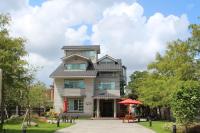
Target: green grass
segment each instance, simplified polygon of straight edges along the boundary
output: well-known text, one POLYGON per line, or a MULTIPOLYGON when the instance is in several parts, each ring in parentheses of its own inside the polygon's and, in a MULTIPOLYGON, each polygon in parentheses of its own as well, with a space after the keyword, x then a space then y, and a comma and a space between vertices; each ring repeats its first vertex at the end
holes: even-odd
POLYGON ((139 124, 145 127, 149 128, 153 130, 157 133, 171 133, 171 131, 164 129, 164 125, 166 124, 170 124, 172 122, 158 121, 152 121, 152 125, 150 128, 149 123, 150 122, 140 122, 139 124))
MULTIPOLYGON (((36 120, 33 121, 37 121, 38 125, 37 127, 28 127, 27 129, 27 133, 53 133, 57 130, 63 128, 71 126, 73 124, 67 123, 62 123, 61 122, 60 127, 56 127, 58 126, 55 124, 51 124, 44 122, 40 122, 36 120)), ((21 130, 21 119, 14 119, 16 120, 9 121, 5 124, 4 128, 6 129, 6 133, 19 133, 23 132, 21 130)))

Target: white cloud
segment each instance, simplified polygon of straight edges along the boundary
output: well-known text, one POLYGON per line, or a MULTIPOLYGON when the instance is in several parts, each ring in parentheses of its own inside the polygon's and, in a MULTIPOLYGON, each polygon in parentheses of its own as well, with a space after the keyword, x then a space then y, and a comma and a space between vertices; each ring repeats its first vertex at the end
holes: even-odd
POLYGON ((36 53, 29 53, 27 57, 26 58, 27 61, 32 63, 30 64, 32 65, 36 65, 40 67, 46 66, 50 66, 54 64, 54 62, 47 59, 40 55, 36 53))
POLYGON ((43 81, 47 81, 47 78, 48 80, 50 74, 54 71, 59 63, 60 63, 59 60, 50 60, 36 53, 29 53, 28 57, 27 55, 25 59, 30 63, 30 66, 32 66, 36 68, 37 70, 37 74, 38 72, 37 77, 38 79, 43 81))
POLYGON ((38 78, 50 84, 49 75, 59 63, 63 53, 60 48, 64 45, 72 44, 81 44, 85 41, 90 40, 95 44, 101 44, 101 51, 117 58, 122 58, 124 63, 128 68, 129 73, 135 70, 146 68, 146 64, 153 60, 156 52, 162 52, 166 46, 166 42, 179 38, 187 38, 189 34, 187 28, 189 23, 186 15, 178 16, 171 15, 165 16, 159 12, 154 14, 148 18, 144 15, 144 8, 134 0, 130 4, 130 0, 102 0, 98 1, 90 0, 51 0, 43 2, 40 6, 33 6, 28 5, 28 0, 22 0, 18 1, 12 0, 8 0, 4 1, 0 1, 0 12, 10 12, 13 20, 11 25, 12 35, 15 36, 21 36, 27 39, 27 49, 30 53, 30 63, 44 67, 39 73, 38 78), (87 25, 92 25, 92 34, 89 26, 87 25))
POLYGON ((83 25, 81 27, 76 30, 72 28, 68 28, 65 33, 66 44, 71 45, 83 44, 83 42, 90 39, 89 35, 87 35, 87 26, 83 25))
POLYGON ((1 0, 0 3, 0 11, 6 13, 4 12, 12 11, 16 11, 28 6, 28 0, 1 0))
POLYGON ((173 15, 165 16, 160 13, 156 13, 147 19, 143 13, 143 7, 137 3, 130 4, 122 3, 121 4, 117 4, 107 9, 103 12, 103 18, 97 23, 93 26, 93 30, 94 34, 92 36, 92 40, 95 44, 99 42, 103 45, 104 51, 114 57, 121 58, 124 63, 128 68, 129 71, 145 69, 148 63, 154 59, 156 52, 163 52, 168 42, 178 38, 183 39, 187 38, 190 35, 187 28, 189 24, 186 14, 179 17, 173 15))
POLYGON ((82 1, 75 2, 72 0, 54 0, 52 1, 45 1, 39 8, 38 6, 34 7, 29 6, 28 8, 15 12, 10 12, 13 18, 12 31, 13 36, 24 36, 28 41, 27 49, 31 52, 39 53, 47 58, 58 58, 58 53, 60 52, 60 48, 65 44, 66 37, 65 39, 65 32, 67 32, 70 30, 68 28, 72 26, 84 23, 91 23, 95 22, 98 16, 97 12, 95 12, 96 5, 92 2, 88 3, 80 2, 82 1))

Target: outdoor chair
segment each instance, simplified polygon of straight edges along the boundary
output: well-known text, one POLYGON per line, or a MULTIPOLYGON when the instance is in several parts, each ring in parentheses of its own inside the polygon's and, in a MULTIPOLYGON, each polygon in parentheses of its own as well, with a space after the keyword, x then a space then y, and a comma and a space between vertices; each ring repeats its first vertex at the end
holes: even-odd
POLYGON ((127 122, 125 121, 127 120, 128 124, 130 122, 134 122, 135 119, 136 121, 136 117, 132 115, 125 115, 125 117, 123 119, 123 123, 127 122))

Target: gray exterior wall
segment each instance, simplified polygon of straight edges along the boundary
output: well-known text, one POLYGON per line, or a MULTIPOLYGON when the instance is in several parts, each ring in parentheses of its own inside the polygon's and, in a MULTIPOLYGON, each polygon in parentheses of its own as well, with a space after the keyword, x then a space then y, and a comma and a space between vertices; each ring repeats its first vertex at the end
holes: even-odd
POLYGON ((71 98, 83 98, 84 102, 84 112, 79 114, 84 115, 92 116, 93 114, 93 100, 92 96, 94 95, 94 78, 84 78, 85 85, 85 89, 79 89, 73 88, 75 89, 64 88, 64 78, 58 78, 54 80, 54 90, 55 88, 54 95, 54 103, 55 111, 58 112, 62 112, 63 106, 64 97, 71 98))
POLYGON ((63 97, 62 96, 64 84, 63 86, 64 82, 64 80, 62 79, 54 79, 54 107, 56 112, 62 112, 63 110, 62 111, 63 107, 63 97))
POLYGON ((119 72, 115 72, 115 76, 114 77, 108 76, 97 76, 97 77, 95 81, 95 95, 98 95, 100 93, 108 93, 113 94, 119 96, 120 96, 120 74, 119 72), (115 89, 113 90, 98 90, 98 84, 101 82, 115 82, 115 89))

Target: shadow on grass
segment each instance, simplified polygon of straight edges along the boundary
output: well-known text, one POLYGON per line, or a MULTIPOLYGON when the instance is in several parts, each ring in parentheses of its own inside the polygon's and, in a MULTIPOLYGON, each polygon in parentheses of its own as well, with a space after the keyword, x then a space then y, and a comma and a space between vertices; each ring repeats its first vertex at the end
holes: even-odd
MULTIPOLYGON (((57 130, 64 128, 66 128, 73 125, 74 124, 68 123, 62 123, 61 122, 60 127, 56 127, 58 126, 56 124, 42 123, 38 123, 40 124, 36 127, 32 126, 33 127, 29 127, 25 130, 27 130, 27 133, 53 133, 57 130)), ((6 129, 6 133, 22 133, 21 124, 15 124, 11 123, 13 124, 7 124, 3 127, 6 129)))
MULTIPOLYGON (((40 130, 33 129, 29 129, 28 128, 27 133, 51 133, 56 132, 54 130, 52 131, 48 130, 50 131, 40 129, 40 130)), ((22 130, 12 129, 6 129, 6 133, 22 133, 22 130)))

